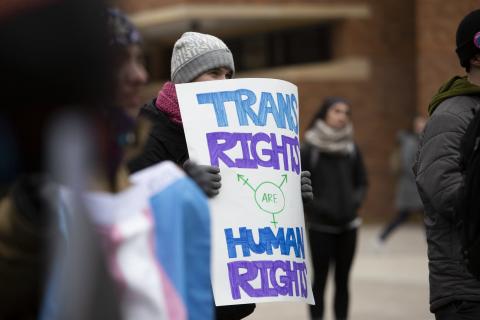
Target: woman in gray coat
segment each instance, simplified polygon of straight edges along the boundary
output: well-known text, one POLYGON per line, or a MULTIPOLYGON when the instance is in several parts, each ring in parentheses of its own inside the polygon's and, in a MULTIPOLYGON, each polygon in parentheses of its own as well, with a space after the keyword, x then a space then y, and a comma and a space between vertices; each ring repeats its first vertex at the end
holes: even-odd
POLYGON ((398 174, 397 190, 395 200, 396 215, 384 228, 378 237, 378 244, 382 245, 396 228, 408 220, 411 215, 423 211, 423 205, 417 190, 414 173, 412 169, 417 151, 419 142, 419 137, 425 126, 426 120, 423 116, 416 116, 413 121, 413 131, 403 131, 399 132, 397 137, 399 145, 399 153, 396 154, 398 162, 396 170, 398 174))

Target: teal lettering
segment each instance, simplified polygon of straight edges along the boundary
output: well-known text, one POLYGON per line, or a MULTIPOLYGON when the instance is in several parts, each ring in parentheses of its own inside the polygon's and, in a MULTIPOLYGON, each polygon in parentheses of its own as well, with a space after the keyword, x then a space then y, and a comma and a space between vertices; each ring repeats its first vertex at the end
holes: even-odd
POLYGON ((271 114, 278 128, 286 128, 285 118, 281 117, 277 106, 270 92, 262 92, 261 97, 259 109, 259 116, 260 126, 265 126, 267 122, 267 118, 268 114, 271 114))
POLYGON ((297 134, 299 133, 298 110, 298 103, 294 94, 288 94, 276 93, 276 100, 270 92, 262 92, 258 108, 258 112, 254 110, 253 106, 257 103, 257 97, 253 91, 246 89, 240 89, 233 91, 229 91, 202 93, 196 95, 198 105, 208 104, 213 106, 218 127, 227 127, 229 123, 225 105, 226 102, 234 102, 239 125, 242 126, 248 126, 252 124, 256 126, 266 126, 269 113, 271 115, 277 127, 285 129, 288 122, 288 129, 297 134))

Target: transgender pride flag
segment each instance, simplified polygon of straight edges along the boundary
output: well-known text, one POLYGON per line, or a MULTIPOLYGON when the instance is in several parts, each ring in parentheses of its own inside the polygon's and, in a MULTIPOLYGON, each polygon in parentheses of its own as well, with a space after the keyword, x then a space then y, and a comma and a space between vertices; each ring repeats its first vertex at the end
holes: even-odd
POLYGON ((97 193, 88 193, 84 200, 93 221, 101 236, 110 271, 119 288, 122 314, 125 319, 157 320, 166 319, 176 320, 191 319, 208 320, 213 319, 214 302, 211 290, 210 267, 210 220, 207 200, 199 188, 179 169, 172 162, 165 162, 138 172, 131 177, 132 186, 126 190, 117 194, 97 193))

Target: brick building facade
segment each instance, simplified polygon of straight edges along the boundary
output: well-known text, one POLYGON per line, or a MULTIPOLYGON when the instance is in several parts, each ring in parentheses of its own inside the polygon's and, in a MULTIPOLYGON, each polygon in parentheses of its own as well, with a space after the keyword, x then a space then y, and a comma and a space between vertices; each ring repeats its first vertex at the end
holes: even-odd
POLYGON ((395 138, 397 130, 409 127, 413 116, 418 112, 424 114, 430 98, 443 81, 452 75, 461 73, 454 50, 455 30, 460 19, 469 11, 479 7, 478 1, 470 0, 443 1, 439 0, 263 0, 221 1, 119 0, 120 7, 129 13, 146 38, 147 65, 152 77, 152 83, 145 93, 145 98, 153 96, 168 76, 171 49, 175 40, 185 31, 192 30, 214 34, 225 40, 230 45, 241 49, 233 55, 239 68, 237 77, 268 77, 284 79, 295 83, 299 88, 302 134, 324 97, 334 95, 346 97, 352 102, 353 118, 357 142, 364 154, 369 175, 370 189, 362 214, 367 220, 386 220, 393 212, 395 181, 389 169, 389 156, 395 147, 395 138), (289 49, 279 45, 275 53, 283 52, 284 58, 264 53, 272 43, 292 43, 289 49), (313 57, 318 53, 318 61, 313 57))

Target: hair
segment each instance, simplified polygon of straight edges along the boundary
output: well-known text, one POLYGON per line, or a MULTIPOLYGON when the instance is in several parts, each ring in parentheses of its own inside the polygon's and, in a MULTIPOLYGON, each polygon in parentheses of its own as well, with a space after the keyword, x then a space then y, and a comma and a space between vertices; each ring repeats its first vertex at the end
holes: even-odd
POLYGON ((325 120, 327 114, 330 108, 334 105, 338 103, 343 103, 347 105, 351 108, 351 104, 350 103, 347 99, 339 97, 331 96, 333 97, 327 97, 322 103, 319 108, 319 109, 311 121, 308 127, 306 128, 308 129, 312 128, 317 120, 322 119, 320 120, 325 120))
POLYGON ((106 12, 107 35, 108 37, 109 53, 112 59, 112 67, 116 69, 123 64, 128 57, 128 47, 136 45, 141 46, 143 45, 142 38, 139 31, 126 15, 126 14, 116 8, 107 8, 106 12))

